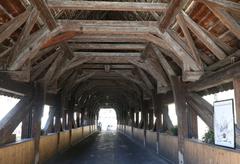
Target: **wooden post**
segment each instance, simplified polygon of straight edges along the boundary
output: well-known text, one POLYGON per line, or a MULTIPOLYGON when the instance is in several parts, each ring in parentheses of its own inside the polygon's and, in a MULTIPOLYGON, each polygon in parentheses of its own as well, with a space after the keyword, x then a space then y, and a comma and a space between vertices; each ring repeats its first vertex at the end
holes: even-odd
POLYGON ((139 111, 136 111, 136 122, 135 127, 138 127, 139 123, 139 111))
POLYGON ((149 129, 153 129, 153 110, 151 110, 153 109, 149 110, 149 129))
POLYGON ((195 111, 188 106, 188 122, 189 136, 187 137, 192 138, 196 138, 197 140, 198 134, 198 128, 197 119, 197 115, 195 111))
POLYGON ((43 85, 41 83, 37 82, 35 85, 34 98, 33 114, 32 131, 32 136, 34 140, 34 164, 38 164, 39 162, 39 147, 41 131, 41 119, 43 111, 44 105, 44 100, 45 96, 44 89, 43 85))
POLYGON ((187 112, 186 102, 186 98, 185 93, 186 95, 186 89, 185 91, 184 86, 180 78, 181 77, 172 76, 170 80, 171 80, 172 88, 174 94, 174 98, 178 120, 178 158, 179 164, 184 164, 184 141, 185 137, 188 137, 188 133, 187 112))
POLYGON ((22 121, 22 128, 21 137, 22 139, 26 138, 30 138, 32 134, 31 132, 32 128, 31 130, 32 124, 32 110, 30 110, 30 111, 22 121))
POLYGON ((55 118, 55 129, 54 129, 56 133, 59 133, 61 130, 61 119, 60 121, 61 117, 61 99, 59 93, 56 97, 56 103, 55 118))
POLYGON ((146 131, 148 126, 147 117, 147 110, 149 106, 148 107, 149 103, 149 102, 145 100, 143 102, 142 115, 141 114, 143 123, 144 135, 144 148, 146 145, 146 131))
MULTIPOLYGON (((239 132, 240 126, 240 79, 236 79, 236 77, 233 81, 234 90, 235 96, 235 100, 236 112, 237 124, 237 128, 236 132, 239 132)), ((239 145, 240 145, 240 139, 239 134, 236 134, 236 144, 239 145)))

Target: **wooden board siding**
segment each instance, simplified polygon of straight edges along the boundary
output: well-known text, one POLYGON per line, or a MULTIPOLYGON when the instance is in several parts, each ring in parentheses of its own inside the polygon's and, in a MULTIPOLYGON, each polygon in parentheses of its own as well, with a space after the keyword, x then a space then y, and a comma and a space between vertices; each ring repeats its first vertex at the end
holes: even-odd
POLYGON ((178 160, 178 138, 176 136, 172 136, 165 134, 160 134, 159 137, 159 153, 168 159, 170 159, 175 162, 179 161, 178 160))
POLYGON ((2 147, 0 149, 0 163, 3 164, 32 164, 34 159, 34 154, 33 149, 34 151, 34 145, 32 140, 28 141, 15 144, 9 144, 8 146, 2 147))
POLYGON ((60 133, 59 146, 59 150, 60 152, 66 150, 69 146, 69 141, 70 137, 68 129, 67 131, 62 132, 60 133))
POLYGON ((156 132, 150 131, 147 130, 146 133, 146 143, 147 147, 152 148, 150 149, 156 150, 157 137, 157 133, 156 132))
POLYGON ((77 143, 82 139, 83 139, 83 135, 82 130, 84 128, 80 127, 82 128, 72 129, 72 133, 71 144, 73 145, 77 143))
POLYGON ((186 140, 185 141, 185 147, 186 163, 203 164, 238 164, 240 160, 240 151, 233 150, 216 146, 206 144, 202 143, 197 143, 196 141, 186 140))
POLYGON ((51 135, 45 136, 41 136, 40 141, 40 160, 41 162, 45 161, 49 159, 53 156, 58 152, 58 145, 57 145, 58 140, 58 136, 57 134, 53 134, 51 135))

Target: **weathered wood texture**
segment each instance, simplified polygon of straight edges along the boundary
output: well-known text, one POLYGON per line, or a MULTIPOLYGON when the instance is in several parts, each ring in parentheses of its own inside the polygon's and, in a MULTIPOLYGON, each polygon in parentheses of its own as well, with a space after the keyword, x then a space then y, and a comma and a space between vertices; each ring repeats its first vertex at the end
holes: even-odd
POLYGON ((126 2, 117 2, 97 1, 56 1, 50 0, 52 1, 48 1, 48 6, 51 8, 63 9, 78 10, 98 10, 113 11, 156 11, 161 12, 166 10, 167 8, 167 4, 165 3, 150 3, 126 2))
MULTIPOLYGON (((11 144, 0 147, 0 163, 3 164, 30 164, 34 163, 34 142, 33 138, 28 140, 17 143, 11 143, 11 144)), ((69 131, 63 131, 65 132, 60 132, 60 138, 58 138, 58 134, 55 133, 47 136, 41 136, 40 139, 39 152, 40 158, 40 163, 42 163, 51 158, 57 153, 65 150, 70 147, 69 140, 69 131), (57 144, 59 143, 60 145, 57 144)), ((88 137, 90 135, 89 130, 90 125, 76 129, 73 129, 74 133, 73 132, 72 144, 75 144, 83 139, 84 139, 82 134, 85 133, 84 137, 88 137)), ((92 128, 92 132, 90 133, 94 133, 96 129, 92 128)))
POLYGON ((216 164, 227 164, 225 163, 232 164, 238 164, 240 160, 239 150, 232 150, 215 146, 196 142, 189 140, 185 140, 185 161, 186 163, 203 164, 208 164, 212 163, 216 164))
POLYGON ((53 157, 58 151, 58 135, 56 134, 50 134, 52 135, 45 136, 41 136, 40 141, 40 145, 39 149, 40 155, 40 161, 42 162, 47 160, 53 157))
POLYGON ((0 163, 3 164, 11 164, 15 163, 20 164, 32 164, 34 160, 34 154, 33 150, 34 148, 34 144, 32 140, 28 141, 26 141, 21 143, 15 144, 11 144, 0 148, 0 163))
POLYGON ((0 135, 1 141, 0 139, 0 144, 4 144, 8 138, 8 136, 12 134, 12 133, 19 124, 24 118, 27 114, 31 108, 32 104, 32 97, 30 96, 26 96, 21 99, 13 108, 0 122, 0 135))

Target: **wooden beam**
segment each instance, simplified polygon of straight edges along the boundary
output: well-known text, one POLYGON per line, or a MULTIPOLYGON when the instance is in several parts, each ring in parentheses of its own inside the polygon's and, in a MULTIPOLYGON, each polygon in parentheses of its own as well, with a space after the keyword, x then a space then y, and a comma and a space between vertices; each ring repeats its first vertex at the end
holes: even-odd
POLYGON ((123 56, 130 57, 139 57, 143 54, 139 52, 74 52, 74 55, 77 56, 92 57, 125 57, 123 56))
POLYGON ((58 20, 57 22, 61 27, 61 31, 64 32, 70 31, 74 32, 78 32, 84 34, 135 34, 145 34, 150 33, 157 34, 159 31, 157 27, 157 23, 154 21, 112 21, 106 20, 108 21, 90 20, 58 20))
POLYGON ((213 87, 226 83, 231 82, 235 77, 239 77, 240 75, 240 71, 239 73, 240 67, 240 63, 238 62, 235 63, 225 68, 214 73, 212 73, 208 75, 204 76, 199 80, 195 82, 188 85, 187 87, 189 91, 199 91, 213 87))
POLYGON ((93 43, 91 42, 98 43, 102 43, 100 42, 109 43, 116 43, 114 42, 121 43, 129 42, 138 43, 142 43, 146 42, 146 40, 137 36, 137 35, 106 35, 89 35, 84 34, 77 36, 72 39, 69 40, 69 44, 80 43, 93 43))
MULTIPOLYGON (((220 7, 228 10, 232 10, 238 12, 240 11, 240 5, 239 3, 226 0, 204 0, 205 2, 216 6, 216 7, 220 7)), ((203 2, 203 0, 202 0, 196 0, 194 1, 203 2)))
POLYGON ((167 8, 167 4, 165 3, 148 3, 128 2, 117 2, 97 1, 61 1, 51 0, 49 1, 48 2, 48 7, 50 8, 68 10, 91 10, 102 11, 100 10, 107 11, 145 11, 143 12, 151 11, 164 12, 167 8))
POLYGON ((0 27, 0 43, 4 41, 7 38, 21 26, 27 19, 31 11, 30 8, 27 8, 24 12, 17 16, 13 19, 4 24, 0 27))
POLYGON ((10 70, 19 70, 25 63, 28 59, 36 54, 39 50, 41 45, 44 41, 48 39, 48 37, 51 37, 51 35, 47 29, 43 29, 36 32, 37 33, 32 34, 32 36, 28 38, 28 41, 27 41, 18 55, 16 59, 13 59, 13 61, 11 61, 11 65, 9 69, 10 70))
POLYGON ((234 90, 235 98, 236 113, 237 123, 237 127, 240 128, 240 80, 239 78, 235 78, 233 81, 234 90))
POLYGON ((48 56, 50 57, 48 57, 37 65, 33 67, 31 71, 32 71, 31 75, 31 79, 34 80, 42 73, 47 69, 45 68, 48 68, 54 60, 58 57, 59 51, 57 51, 51 55, 48 56))
POLYGON ((146 47, 146 45, 142 44, 95 44, 83 43, 79 44, 73 43, 68 45, 70 46, 69 47, 75 50, 136 50, 141 51, 145 49, 146 47))
POLYGON ((159 48, 154 45, 151 45, 151 46, 157 57, 159 61, 166 73, 167 73, 168 77, 174 76, 176 75, 174 71, 171 66, 170 66, 168 62, 164 56, 159 49, 159 48))
POLYGON ((205 68, 206 71, 214 71, 220 68, 222 68, 229 64, 231 64, 234 59, 235 58, 239 58, 240 56, 240 50, 238 50, 236 51, 230 55, 228 56, 224 59, 217 62, 205 68))
POLYGON ((176 15, 181 11, 186 2, 185 0, 171 0, 167 10, 164 15, 164 16, 161 21, 159 27, 161 32, 165 32, 166 28, 167 30, 168 28, 175 19, 176 15))
POLYGON ((182 15, 186 23, 186 24, 188 27, 198 38, 217 58, 221 60, 223 59, 227 56, 224 51, 220 49, 212 39, 200 28, 198 24, 193 21, 186 13, 182 12, 182 15))
POLYGON ((37 10, 34 7, 28 17, 28 18, 20 35, 19 37, 18 35, 18 39, 14 46, 13 51, 12 59, 16 59, 17 56, 22 49, 22 46, 23 48, 25 41, 26 43, 28 36, 29 38, 30 33, 36 22, 39 14, 37 10))
POLYGON ((55 111, 56 109, 54 107, 50 107, 48 118, 46 123, 44 129, 43 129, 45 134, 48 134, 50 132, 51 133, 52 132, 53 124, 54 117, 55 111))
POLYGON ((23 82, 16 81, 11 79, 7 73, 0 73, 0 90, 6 92, 12 93, 17 95, 21 95, 21 96, 31 93, 33 89, 33 86, 31 84, 23 82))
MULTIPOLYGON (((35 6, 36 6, 36 7, 40 13, 40 15, 46 23, 50 31, 52 31, 58 27, 58 26, 52 14, 51 13, 50 9, 48 8, 46 2, 41 0, 30 0, 30 3, 35 6)), ((60 46, 64 51, 66 56, 70 59, 74 56, 73 55, 71 51, 65 42, 62 42, 60 45, 60 46)))
POLYGON ((202 63, 200 58, 199 53, 196 47, 189 31, 186 25, 186 23, 183 17, 182 12, 181 12, 176 16, 177 20, 177 21, 182 30, 184 34, 184 36, 186 39, 188 45, 191 51, 191 54, 192 56, 199 65, 200 66, 202 67, 202 63))
POLYGON ((34 142, 34 151, 33 149, 34 157, 34 164, 39 164, 40 158, 39 149, 40 149, 39 145, 40 146, 41 126, 41 119, 43 112, 44 107, 45 93, 43 85, 41 83, 37 82, 36 84, 35 82, 34 98, 33 113, 32 131, 32 135, 34 142))
POLYGON ((22 98, 0 122, 0 135, 1 141, 0 139, 0 144, 4 144, 9 135, 13 134, 12 133, 19 124, 24 118, 27 114, 31 108, 32 104, 32 96, 26 96, 22 98))
POLYGON ((184 86, 180 78, 175 76, 172 76, 170 80, 171 82, 172 88, 174 95, 174 100, 176 108, 176 111, 178 119, 178 162, 184 164, 185 157, 184 142, 185 138, 189 137, 188 136, 188 120, 187 115, 186 96, 186 91, 184 86))
POLYGON ((154 88, 153 84, 152 83, 145 73, 142 69, 138 68, 138 71, 141 77, 145 83, 147 87, 151 90, 155 89, 154 88))
MULTIPOLYGON (((211 4, 205 1, 204 2, 204 3, 213 13, 231 32, 239 39, 240 39, 240 25, 237 20, 235 20, 227 11, 226 12, 224 8, 220 8, 212 6, 211 4)), ((239 7, 239 4, 238 5, 239 7)))
POLYGON ((195 93, 188 93, 187 96, 187 101, 188 103, 192 108, 200 117, 208 126, 211 129, 213 129, 213 106, 207 102, 207 101, 197 94, 195 93))

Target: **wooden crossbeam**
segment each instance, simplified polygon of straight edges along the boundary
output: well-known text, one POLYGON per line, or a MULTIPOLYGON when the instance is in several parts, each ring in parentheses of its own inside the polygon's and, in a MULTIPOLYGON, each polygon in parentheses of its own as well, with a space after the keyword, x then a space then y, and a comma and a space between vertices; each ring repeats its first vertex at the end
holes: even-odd
POLYGON ((175 16, 181 11, 183 7, 186 2, 186 0, 171 0, 167 10, 165 13, 165 14, 160 23, 159 27, 161 31, 161 32, 165 32, 165 31, 171 24, 175 19, 175 16))
MULTIPOLYGON (((50 31, 53 31, 58 26, 53 16, 50 11, 50 10, 47 6, 46 2, 41 0, 30 0, 30 3, 35 6, 36 6, 36 7, 40 13, 40 15, 46 23, 50 31)), ((60 46, 64 51, 67 57, 70 59, 74 56, 73 55, 71 51, 65 42, 62 42, 60 45, 60 46)))
POLYGON ((143 54, 139 52, 74 52, 74 55, 77 56, 95 57, 122 57, 120 56, 125 57, 123 56, 127 57, 131 56, 135 57, 139 57, 143 54))
POLYGON ((84 43, 79 44, 73 43, 75 44, 69 44, 69 47, 75 50, 138 50, 140 51, 145 49, 146 45, 142 44, 87 44, 89 43, 84 44, 84 43))
POLYGON ((156 34, 158 33, 157 22, 151 21, 140 21, 142 22, 136 21, 109 21, 89 20, 58 20, 58 23, 61 27, 61 31, 64 32, 70 31, 75 32, 86 34, 132 34, 151 33, 156 34))
MULTIPOLYGON (((224 8, 220 8, 212 6, 211 4, 205 1, 204 2, 204 3, 213 13, 217 18, 219 18, 222 23, 239 39, 240 39, 240 25, 237 20, 235 20, 227 11, 226 12, 224 8)), ((240 7, 239 8, 240 10, 240 7)))
POLYGON ((233 10, 237 12, 240 12, 240 4, 236 2, 234 2, 227 0, 194 0, 200 2, 206 1, 205 2, 216 6, 217 7, 221 7, 229 10, 233 10))
POLYGON ((235 63, 225 68, 214 73, 212 73, 203 77, 199 80, 195 82, 188 85, 188 90, 193 91, 199 91, 213 87, 218 86, 218 85, 230 82, 236 77, 239 77, 240 75, 240 71, 239 73, 240 67, 240 63, 238 62, 235 63))
POLYGON ((2 91, 9 92, 14 94, 23 96, 24 95, 31 93, 33 89, 33 86, 28 83, 21 82, 10 79, 9 75, 6 73, 0 73, 0 90, 2 91))
POLYGON ((211 129, 213 129, 213 106, 210 104, 199 95, 198 95, 194 93, 188 93, 187 98, 188 96, 187 101, 189 104, 201 118, 209 127, 211 129))
POLYGON ((0 139, 0 144, 4 144, 9 135, 13 134, 12 133, 19 124, 24 118, 31 108, 32 104, 32 97, 30 96, 26 96, 22 98, 11 110, 0 122, 0 135, 1 141, 0 139))
POLYGON ((201 40, 202 43, 219 59, 220 59, 220 60, 225 58, 226 56, 225 52, 219 48, 213 40, 200 28, 198 24, 193 21, 186 13, 182 12, 182 15, 186 23, 186 24, 191 31, 197 36, 199 40, 201 40))
POLYGON ((31 9, 29 8, 27 8, 26 11, 25 11, 19 15, 8 22, 4 24, 0 27, 0 43, 4 41, 7 38, 23 24, 27 19, 31 11, 31 9))
POLYGON ((97 1, 61 1, 51 0, 49 1, 48 2, 48 6, 51 8, 57 9, 76 10, 93 10, 102 11, 100 10, 109 11, 142 11, 146 12, 147 11, 151 11, 164 12, 167 8, 167 4, 165 3, 148 3, 128 2, 117 2, 97 1))
POLYGON ((84 34, 77 36, 69 40, 69 43, 93 43, 91 42, 98 43, 102 43, 100 42, 109 43, 116 43, 114 42, 123 43, 121 42, 126 43, 124 42, 142 43, 146 42, 146 40, 135 35, 103 35, 89 35, 84 34))
POLYGON ((181 12, 176 16, 177 20, 177 21, 181 28, 184 34, 184 36, 186 39, 188 45, 191 51, 191 53, 193 57, 199 64, 201 67, 202 63, 199 55, 199 53, 195 45, 189 30, 188 29, 186 25, 185 21, 183 17, 182 12, 181 12))

